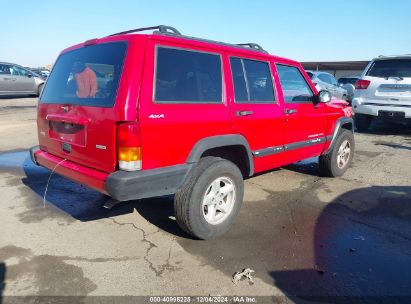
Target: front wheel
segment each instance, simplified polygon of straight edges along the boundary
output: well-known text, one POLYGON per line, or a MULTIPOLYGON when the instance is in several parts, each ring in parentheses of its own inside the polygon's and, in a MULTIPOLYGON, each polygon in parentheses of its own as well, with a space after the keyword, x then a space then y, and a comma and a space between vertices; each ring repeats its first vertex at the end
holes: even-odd
POLYGON ((352 162, 355 147, 354 136, 352 132, 343 128, 336 140, 334 145, 328 153, 320 156, 319 161, 320 174, 323 176, 334 177, 343 175, 350 166, 352 162))
POLYGON ((236 165, 231 162, 221 158, 213 157, 207 157, 202 159, 194 170, 193 174, 180 191, 175 195, 174 202, 174 209, 177 222, 182 229, 199 239, 209 239, 214 238, 228 231, 233 224, 240 210, 243 198, 244 190, 244 184, 241 172, 236 165))

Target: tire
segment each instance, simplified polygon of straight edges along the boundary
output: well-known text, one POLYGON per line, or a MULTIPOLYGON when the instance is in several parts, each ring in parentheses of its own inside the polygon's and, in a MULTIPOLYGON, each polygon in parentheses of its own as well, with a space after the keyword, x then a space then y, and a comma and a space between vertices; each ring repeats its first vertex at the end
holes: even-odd
POLYGON ((319 161, 319 167, 321 176, 333 177, 337 177, 343 175, 350 166, 352 162, 353 157, 355 148, 354 136, 352 132, 346 129, 342 129, 339 134, 331 150, 326 154, 320 156, 319 161), (347 142, 349 146, 349 151, 347 156, 347 146, 347 142))
POLYGON ((44 86, 44 84, 40 84, 38 87, 38 89, 37 96, 40 97, 42 91, 44 86))
POLYGON ((358 131, 364 131, 368 130, 372 121, 372 116, 364 114, 355 114, 354 116, 355 126, 358 131))
POLYGON ((238 167, 231 162, 221 158, 215 157, 206 157, 201 159, 191 176, 179 192, 175 194, 174 201, 174 210, 176 219, 179 226, 186 232, 199 239, 209 239, 214 238, 223 234, 231 228, 240 210, 243 199, 244 189, 244 183, 242 175, 238 167), (231 191, 224 195, 225 192, 231 189, 230 185, 234 187, 231 191))

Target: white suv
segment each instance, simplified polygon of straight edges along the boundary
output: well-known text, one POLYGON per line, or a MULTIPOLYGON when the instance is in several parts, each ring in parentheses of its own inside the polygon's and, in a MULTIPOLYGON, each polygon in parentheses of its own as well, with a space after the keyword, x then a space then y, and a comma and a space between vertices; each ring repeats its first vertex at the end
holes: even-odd
POLYGON ((403 55, 401 56, 381 56, 372 60, 362 74, 360 79, 355 84, 355 89, 352 105, 355 116, 355 123, 358 130, 366 130, 373 119, 403 120, 407 118, 411 118, 411 55, 403 55))

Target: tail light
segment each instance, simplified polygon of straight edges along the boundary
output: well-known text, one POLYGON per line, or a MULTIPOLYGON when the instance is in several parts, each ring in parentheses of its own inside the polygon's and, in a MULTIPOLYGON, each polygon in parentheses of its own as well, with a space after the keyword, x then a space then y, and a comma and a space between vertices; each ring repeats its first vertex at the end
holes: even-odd
POLYGON ((118 125, 117 130, 117 138, 118 158, 119 170, 132 171, 140 170, 142 166, 141 151, 141 145, 139 127, 138 123, 123 123, 118 125))
POLYGON ((371 82, 372 81, 366 80, 364 80, 360 79, 355 82, 355 89, 359 90, 363 90, 367 89, 371 82))

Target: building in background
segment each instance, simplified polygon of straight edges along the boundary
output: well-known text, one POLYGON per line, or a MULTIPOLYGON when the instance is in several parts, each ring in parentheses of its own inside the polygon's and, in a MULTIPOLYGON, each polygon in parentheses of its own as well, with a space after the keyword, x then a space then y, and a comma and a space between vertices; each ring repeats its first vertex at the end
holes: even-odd
POLYGON ((367 65, 368 65, 369 61, 335 61, 333 62, 302 62, 304 69, 309 70, 318 71, 322 71, 330 73, 334 75, 336 79, 346 76, 359 76, 363 71, 367 65))

